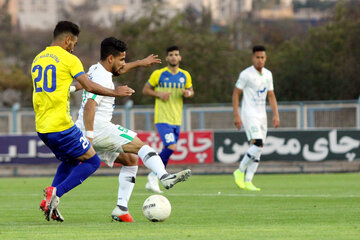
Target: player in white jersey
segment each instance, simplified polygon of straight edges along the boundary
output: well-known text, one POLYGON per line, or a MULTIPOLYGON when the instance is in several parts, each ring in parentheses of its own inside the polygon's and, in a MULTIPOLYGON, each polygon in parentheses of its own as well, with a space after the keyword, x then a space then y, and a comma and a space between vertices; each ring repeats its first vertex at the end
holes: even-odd
POLYGON ((262 46, 255 46, 253 49, 253 55, 252 57, 253 65, 241 72, 235 86, 232 97, 232 101, 234 114, 234 125, 240 130, 242 125, 251 144, 251 145, 241 162, 239 168, 233 173, 235 180, 235 182, 240 188, 252 191, 260 191, 260 188, 255 187, 252 182, 253 177, 258 167, 263 146, 267 133, 266 97, 268 97, 269 103, 273 112, 273 117, 272 121, 274 128, 278 127, 280 122, 276 98, 274 91, 272 73, 264 67, 266 60, 266 49, 262 46), (239 96, 243 93, 241 108, 241 114, 239 114, 239 96))
MULTIPOLYGON (((146 145, 138 138, 136 133, 119 125, 111 123, 115 98, 111 97, 97 95, 84 90, 82 104, 76 124, 81 131, 83 131, 98 152, 100 159, 112 168, 114 162, 124 164, 119 175, 119 185, 117 205, 111 214, 114 220, 126 222, 134 222, 128 211, 128 204, 135 182, 136 174, 138 169, 137 162, 137 157, 131 154, 137 154, 142 160, 145 166, 157 173, 161 182, 166 189, 170 189, 177 183, 186 180, 190 175, 191 171, 188 169, 175 174, 170 174, 166 171, 162 161, 158 154, 150 146, 146 145)), ((130 70, 125 63, 125 58, 127 47, 125 43, 113 37, 103 39, 101 46, 101 61, 90 67, 88 74, 90 79, 94 82, 112 89, 114 88, 112 77, 125 72, 124 69, 130 70)), ((158 58, 155 62, 160 61, 158 58)))

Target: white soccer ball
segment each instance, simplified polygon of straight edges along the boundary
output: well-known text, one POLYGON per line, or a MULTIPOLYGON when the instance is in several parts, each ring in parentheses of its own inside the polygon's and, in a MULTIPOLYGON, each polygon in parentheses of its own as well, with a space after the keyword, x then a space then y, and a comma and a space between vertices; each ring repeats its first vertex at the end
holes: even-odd
POLYGON ((142 210, 143 210, 143 213, 147 219, 153 222, 159 222, 163 221, 169 217, 171 212, 171 205, 168 199, 165 197, 161 195, 150 195, 144 202, 142 210))

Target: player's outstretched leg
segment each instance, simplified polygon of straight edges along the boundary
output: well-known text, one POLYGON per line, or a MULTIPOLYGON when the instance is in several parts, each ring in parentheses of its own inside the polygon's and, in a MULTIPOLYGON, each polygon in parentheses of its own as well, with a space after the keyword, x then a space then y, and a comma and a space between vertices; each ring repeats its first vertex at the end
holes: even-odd
POLYGON ((148 181, 145 186, 146 189, 153 192, 158 193, 163 193, 163 191, 161 191, 159 185, 157 176, 154 172, 150 172, 147 177, 148 181))
MULTIPOLYGON (((150 172, 148 175, 148 181, 145 186, 146 189, 153 192, 158 193, 162 193, 164 192, 160 190, 158 179, 155 173, 154 172, 150 172)), ((168 161, 171 155, 173 154, 174 150, 173 150, 166 147, 163 149, 159 155, 165 167, 166 168, 168 161)))
POLYGON ((185 181, 191 175, 191 171, 190 169, 184 170, 178 173, 174 174, 169 174, 165 169, 165 167, 161 159, 154 149, 147 145, 143 145, 138 152, 138 155, 142 160, 145 166, 150 169, 157 174, 157 176, 160 180, 163 186, 167 189, 169 189, 179 182, 185 181))
POLYGON ((191 174, 191 170, 189 169, 185 169, 187 170, 184 170, 174 174, 166 174, 161 177, 160 180, 162 184, 166 189, 170 189, 176 184, 180 182, 186 181, 190 176, 191 174))
POLYGON ((137 154, 144 164, 144 165, 155 173, 162 183, 165 188, 168 189, 172 188, 176 183, 184 181, 191 175, 191 171, 188 169, 175 174, 169 174, 166 170, 162 160, 155 150, 148 145, 145 145, 137 136, 131 142, 122 146, 124 152, 133 153, 137 153, 137 154))

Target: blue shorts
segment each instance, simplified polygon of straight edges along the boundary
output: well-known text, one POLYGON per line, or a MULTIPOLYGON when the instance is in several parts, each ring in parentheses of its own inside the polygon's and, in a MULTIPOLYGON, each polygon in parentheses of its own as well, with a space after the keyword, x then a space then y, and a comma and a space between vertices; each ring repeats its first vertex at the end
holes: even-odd
POLYGON ((166 147, 173 144, 176 144, 179 138, 180 130, 180 126, 178 125, 172 125, 165 123, 157 123, 156 126, 157 129, 161 139, 164 145, 164 147, 166 147))
POLYGON ((60 132, 48 133, 43 134, 38 132, 38 135, 43 142, 50 148, 55 155, 60 161, 64 161, 75 160, 75 158, 79 157, 86 153, 90 148, 91 144, 88 140, 78 128, 74 124, 74 126, 66 130, 60 132))

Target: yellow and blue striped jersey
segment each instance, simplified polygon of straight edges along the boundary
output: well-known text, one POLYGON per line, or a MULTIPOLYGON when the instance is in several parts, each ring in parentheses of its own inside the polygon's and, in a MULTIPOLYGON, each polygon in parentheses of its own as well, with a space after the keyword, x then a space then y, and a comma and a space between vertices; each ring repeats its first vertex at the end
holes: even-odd
POLYGON ((70 113, 70 100, 69 88, 74 78, 75 78, 84 73, 83 65, 79 59, 74 55, 68 52, 64 49, 58 46, 50 46, 36 56, 32 63, 31 72, 33 83, 33 105, 35 113, 36 131, 40 133, 44 133, 59 132, 68 129, 74 125, 70 113))
POLYGON ((190 74, 186 71, 179 68, 177 73, 173 75, 167 66, 163 68, 156 70, 151 74, 148 84, 152 87, 158 92, 169 92, 171 93, 168 101, 164 101, 159 98, 156 98, 155 103, 155 123, 167 123, 173 125, 181 125, 182 119, 183 104, 183 100, 182 89, 192 89, 192 80, 190 74))

